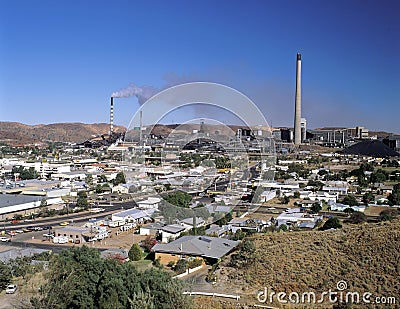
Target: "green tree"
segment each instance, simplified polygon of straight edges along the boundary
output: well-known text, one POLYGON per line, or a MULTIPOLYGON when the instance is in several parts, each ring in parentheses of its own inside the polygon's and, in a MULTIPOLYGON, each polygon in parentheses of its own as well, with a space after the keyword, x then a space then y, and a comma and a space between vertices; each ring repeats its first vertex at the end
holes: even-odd
POLYGON ((11 283, 12 276, 11 272, 11 268, 7 265, 2 262, 0 262, 0 290, 6 289, 5 288, 6 286, 11 283))
POLYGON ((280 199, 282 204, 288 204, 290 200, 290 198, 289 197, 285 195, 286 196, 284 196, 280 199))
POLYGON ((165 200, 171 204, 172 204, 179 207, 188 208, 190 203, 192 199, 191 195, 185 192, 178 191, 178 192, 171 193, 165 196, 164 199, 165 200))
POLYGON ((376 170, 378 171, 372 173, 371 176, 371 183, 381 183, 385 182, 388 178, 388 173, 385 171, 381 169, 376 170))
POLYGON ((77 197, 85 198, 89 197, 88 196, 86 191, 79 191, 77 195, 79 196, 77 197))
POLYGON ((278 229, 280 231, 287 232, 288 230, 288 226, 285 224, 281 224, 278 229))
POLYGON ((319 202, 314 202, 311 207, 311 209, 312 213, 317 214, 322 210, 322 208, 319 202))
POLYGON ((345 211, 342 212, 349 214, 351 214, 355 212, 355 210, 353 208, 349 207, 343 210, 345 211))
POLYGON ((185 272, 186 271, 188 267, 188 263, 187 260, 183 259, 180 259, 176 264, 174 268, 174 269, 177 274, 181 274, 185 272))
POLYGON ((295 197, 293 198, 300 198, 300 192, 299 191, 295 191, 293 196, 295 197))
POLYGON ((357 206, 359 205, 357 200, 355 196, 351 194, 350 194, 348 195, 347 195, 343 198, 342 203, 346 205, 353 206, 357 206))
POLYGON ((85 179, 85 181, 88 185, 92 185, 93 183, 93 176, 91 175, 87 175, 85 179))
POLYGON ((400 183, 395 185, 394 184, 393 190, 391 194, 389 194, 388 199, 389 205, 393 206, 394 205, 400 205, 400 183))
POLYGON ((320 230, 337 229, 341 228, 342 226, 341 222, 340 221, 337 217, 332 217, 328 219, 320 229, 320 230))
POLYGON ((98 182, 103 183, 108 181, 105 175, 103 174, 97 176, 98 182))
POLYGON ((367 192, 364 194, 362 199, 364 204, 367 205, 375 200, 375 197, 373 193, 371 192, 367 192))
POLYGON ((103 192, 102 185, 101 184, 97 184, 95 188, 95 192, 98 193, 102 193, 103 192))
POLYGON ((119 172, 116 176, 115 180, 114 181, 114 185, 123 184, 127 183, 126 182, 126 179, 124 174, 123 172, 119 172))
POLYGON ((78 198, 76 203, 77 207, 85 208, 85 210, 88 206, 88 203, 87 198, 83 197, 78 197, 78 198))
POLYGON ((137 261, 141 260, 142 256, 142 251, 139 245, 135 243, 131 246, 131 247, 128 253, 129 259, 132 261, 137 261))
POLYGON ((104 259, 100 257, 100 251, 84 246, 72 248, 52 257, 46 278, 41 287, 41 293, 31 300, 31 308, 57 308, 62 309, 75 308, 190 308, 189 299, 182 294, 182 283, 171 278, 169 274, 154 268, 139 273, 132 263, 122 264, 113 259, 104 259))

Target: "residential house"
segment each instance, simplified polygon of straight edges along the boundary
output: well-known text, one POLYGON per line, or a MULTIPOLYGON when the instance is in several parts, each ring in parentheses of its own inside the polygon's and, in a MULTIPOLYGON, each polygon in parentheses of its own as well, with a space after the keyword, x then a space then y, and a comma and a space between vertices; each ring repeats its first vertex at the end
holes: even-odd
POLYGON ((214 224, 212 224, 209 229, 208 229, 205 231, 205 235, 209 236, 222 237, 225 235, 228 230, 228 226, 226 225, 221 226, 214 224))
POLYGON ((171 261, 177 262, 180 259, 201 258, 214 263, 230 252, 241 242, 237 241, 234 241, 216 237, 202 236, 184 236, 167 244, 156 244, 152 249, 155 254, 155 259, 160 259, 160 263, 164 265, 171 261))
POLYGON ((153 221, 151 217, 154 212, 154 209, 143 210, 135 208, 134 208, 112 214, 112 221, 123 221, 127 223, 129 222, 133 222, 138 224, 142 224, 149 221, 153 221))
POLYGON ((206 222, 205 221, 204 219, 200 217, 196 217, 195 223, 193 217, 189 217, 191 218, 188 218, 181 220, 181 224, 187 229, 185 230, 188 230, 192 229, 195 224, 197 228, 200 227, 204 226, 206 222))
POLYGON ((148 199, 146 200, 141 201, 137 202, 139 208, 144 209, 158 209, 159 204, 161 201, 161 199, 156 197, 148 197, 148 199))
POLYGON ((186 230, 186 228, 184 225, 180 224, 169 224, 171 225, 167 225, 161 228, 162 242, 164 243, 168 243, 171 239, 173 240, 179 237, 182 232, 186 230))

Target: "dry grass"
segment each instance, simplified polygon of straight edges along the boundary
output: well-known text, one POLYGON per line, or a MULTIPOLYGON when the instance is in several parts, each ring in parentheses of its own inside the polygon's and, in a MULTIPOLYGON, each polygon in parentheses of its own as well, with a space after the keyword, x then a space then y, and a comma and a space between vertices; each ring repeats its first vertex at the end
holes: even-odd
POLYGON ((331 289, 336 291, 336 283, 341 280, 347 281, 349 291, 368 292, 378 296, 395 296, 400 302, 400 288, 398 281, 400 274, 400 220, 394 220, 391 222, 373 223, 356 226, 346 225, 342 230, 260 234, 252 237, 257 247, 254 257, 254 262, 249 264, 246 269, 235 269, 227 266, 230 258, 225 259, 222 267, 217 272, 218 281, 215 288, 226 290, 243 295, 243 301, 249 304, 258 303, 255 296, 258 290, 262 290, 267 287, 279 292, 305 292, 312 291, 319 293, 331 289))

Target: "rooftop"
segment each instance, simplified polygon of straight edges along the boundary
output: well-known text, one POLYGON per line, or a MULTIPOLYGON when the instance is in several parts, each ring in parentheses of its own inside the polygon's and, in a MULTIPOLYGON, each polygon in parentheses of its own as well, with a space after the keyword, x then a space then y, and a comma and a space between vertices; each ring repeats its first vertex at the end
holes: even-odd
POLYGON ((200 236, 184 236, 167 244, 157 244, 153 247, 152 251, 157 252, 172 253, 173 254, 199 256, 218 259, 222 257, 228 253, 238 245, 241 241, 234 241, 216 237, 200 236))

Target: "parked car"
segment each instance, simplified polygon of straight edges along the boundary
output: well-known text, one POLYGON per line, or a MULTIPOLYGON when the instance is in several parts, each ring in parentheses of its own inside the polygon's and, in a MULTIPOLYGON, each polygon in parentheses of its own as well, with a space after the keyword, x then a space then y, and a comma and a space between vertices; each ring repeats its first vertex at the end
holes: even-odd
POLYGON ((60 226, 65 226, 69 225, 69 222, 65 221, 61 223, 60 222, 60 226))
POLYGON ((17 289, 17 285, 13 284, 11 284, 7 286, 6 289, 6 294, 14 294, 17 289))
POLYGON ((7 237, 3 236, 0 236, 0 241, 5 242, 11 242, 11 239, 7 237))

